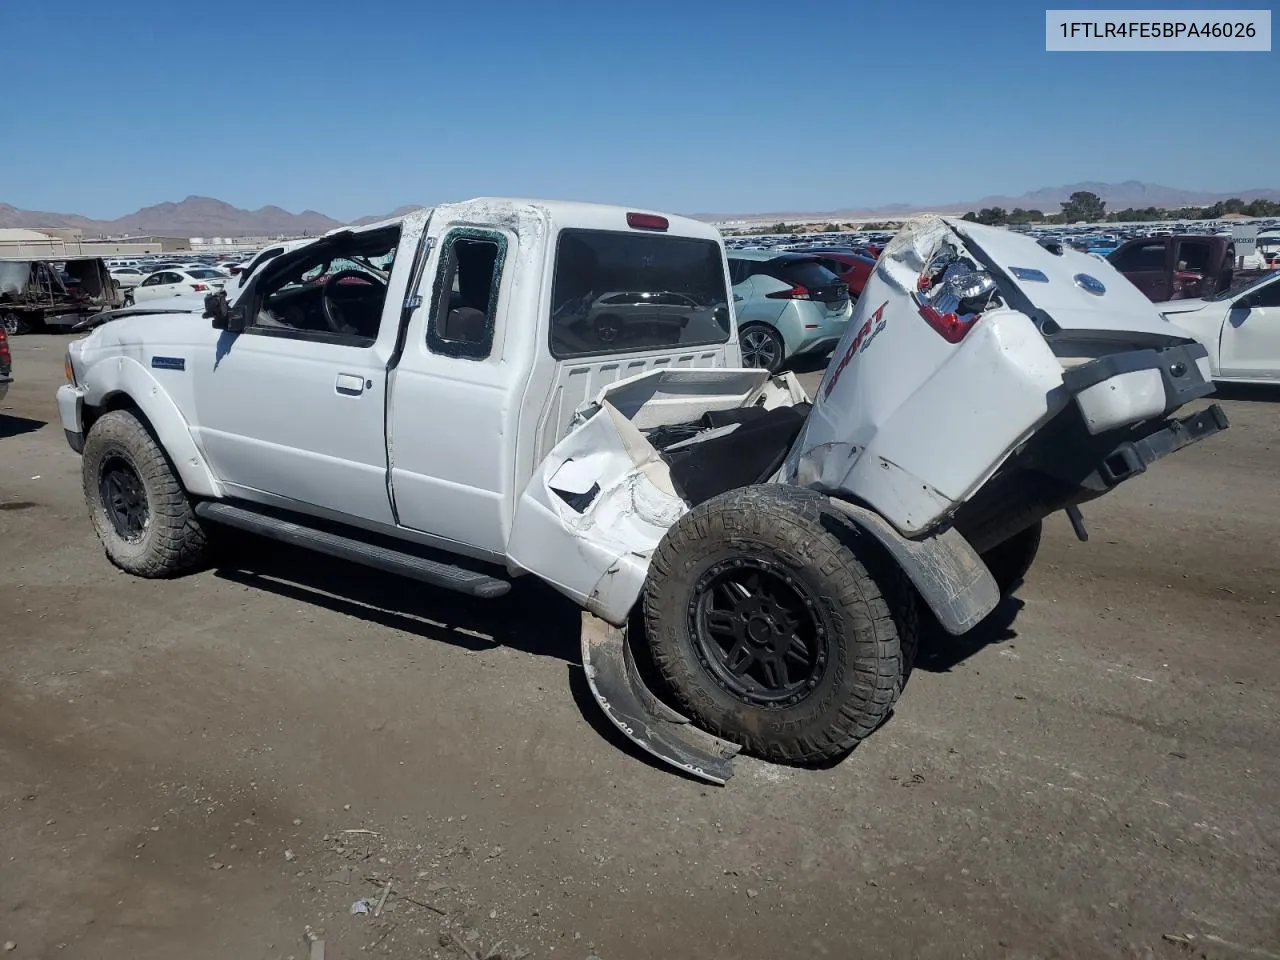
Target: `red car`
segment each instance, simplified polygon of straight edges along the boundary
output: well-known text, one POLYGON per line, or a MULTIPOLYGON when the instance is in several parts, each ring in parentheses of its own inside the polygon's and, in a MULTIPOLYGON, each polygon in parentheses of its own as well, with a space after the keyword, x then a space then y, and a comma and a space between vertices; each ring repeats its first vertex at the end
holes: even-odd
POLYGON ((851 299, 856 299, 860 295, 877 263, 876 259, 858 252, 850 251, 821 250, 807 251, 812 255, 819 257, 821 265, 837 275, 848 287, 851 299))

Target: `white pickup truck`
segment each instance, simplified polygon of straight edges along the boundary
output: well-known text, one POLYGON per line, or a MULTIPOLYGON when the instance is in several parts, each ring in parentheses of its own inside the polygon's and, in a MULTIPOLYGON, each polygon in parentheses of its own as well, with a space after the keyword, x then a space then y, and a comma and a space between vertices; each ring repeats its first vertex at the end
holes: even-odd
POLYGON ((953 635, 975 627, 1031 565, 1045 515, 1066 509, 1083 538, 1079 508, 1164 455, 1227 426, 1216 405, 1178 420, 1172 412, 1209 392, 1204 349, 1167 321, 1107 263, 996 229, 930 217, 909 224, 886 248, 813 400, 792 376, 741 368, 723 244, 714 229, 692 220, 598 205, 490 199, 453 204, 266 250, 221 294, 107 313, 90 336, 71 344, 58 410, 70 445, 83 454, 84 489, 94 527, 113 563, 141 577, 175 576, 204 562, 209 525, 225 524, 480 597, 500 597, 518 575, 535 574, 584 607, 582 653, 593 691, 613 722, 641 747, 692 774, 723 784, 737 749, 780 762, 812 763, 840 756, 881 723, 902 689, 923 608, 953 635), (637 654, 655 666, 660 692, 642 682, 637 654))

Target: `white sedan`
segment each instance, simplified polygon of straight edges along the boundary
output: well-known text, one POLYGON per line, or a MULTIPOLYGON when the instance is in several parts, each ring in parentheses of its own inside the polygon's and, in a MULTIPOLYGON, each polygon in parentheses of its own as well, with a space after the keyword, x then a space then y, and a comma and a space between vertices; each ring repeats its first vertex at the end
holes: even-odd
POLYGON ((211 293, 223 288, 230 277, 225 273, 215 269, 194 267, 185 269, 167 269, 151 274, 133 289, 133 298, 136 303, 159 298, 205 293, 211 293))
POLYGON ((1206 345, 1213 380, 1228 382, 1280 384, 1280 271, 1272 271, 1246 287, 1204 299, 1177 300, 1157 305, 1166 318, 1206 345))
POLYGON ((112 278, 118 282, 122 289, 129 290, 140 284, 147 274, 135 267, 111 267, 109 272, 112 278))

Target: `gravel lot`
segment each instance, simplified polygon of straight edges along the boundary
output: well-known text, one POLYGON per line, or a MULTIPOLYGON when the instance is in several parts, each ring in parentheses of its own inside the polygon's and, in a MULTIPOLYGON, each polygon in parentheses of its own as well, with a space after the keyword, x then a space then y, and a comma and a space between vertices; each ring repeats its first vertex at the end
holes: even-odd
POLYGON ((133 580, 110 567, 90 529, 80 494, 79 459, 65 446, 54 405, 65 338, 32 335, 13 340, 16 382, 0 409, 0 940, 15 958, 307 958, 307 935, 324 938, 325 958, 390 957, 744 958, 749 957, 1280 957, 1280 438, 1280 394, 1230 395, 1230 432, 1180 453, 1085 512, 1093 539, 1082 545, 1058 516, 1019 598, 969 639, 930 641, 892 720, 836 768, 803 772, 743 759, 726 789, 703 786, 657 769, 621 747, 591 705, 576 657, 576 610, 533 584, 487 605, 257 542, 219 569, 169 583, 133 580))

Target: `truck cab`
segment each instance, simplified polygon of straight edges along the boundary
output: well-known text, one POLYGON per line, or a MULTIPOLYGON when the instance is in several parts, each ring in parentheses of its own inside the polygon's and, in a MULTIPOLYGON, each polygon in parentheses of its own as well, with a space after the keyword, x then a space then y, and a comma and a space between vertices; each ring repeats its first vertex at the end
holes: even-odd
POLYGON ((267 250, 229 285, 221 314, 205 318, 203 301, 167 304, 151 315, 132 314, 102 325, 92 339, 73 346, 72 365, 87 372, 73 403, 90 417, 119 397, 162 396, 162 410, 147 415, 184 453, 174 458, 189 492, 249 502, 395 534, 503 565, 516 499, 539 462, 564 434, 574 410, 611 381, 656 368, 739 366, 723 248, 716 230, 696 221, 586 204, 478 199, 267 250), (667 295, 661 308, 609 306, 618 293, 667 295), (104 352, 121 357, 108 374, 94 363, 104 352))

